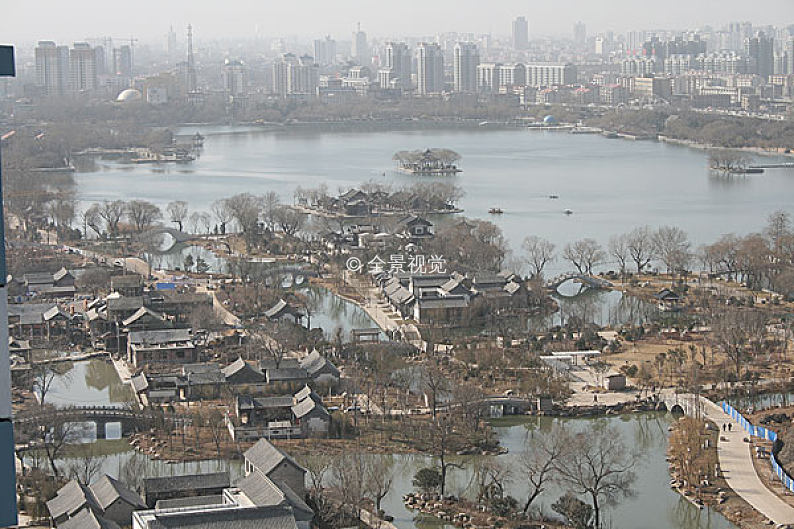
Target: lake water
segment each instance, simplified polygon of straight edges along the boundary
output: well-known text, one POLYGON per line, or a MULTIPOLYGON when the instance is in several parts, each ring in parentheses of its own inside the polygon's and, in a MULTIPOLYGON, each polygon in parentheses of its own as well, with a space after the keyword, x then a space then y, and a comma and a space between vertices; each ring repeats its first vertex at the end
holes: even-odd
MULTIPOLYGON (((673 419, 670 415, 661 413, 645 413, 594 419, 563 419, 567 427, 582 429, 592 428, 599 422, 617 427, 627 446, 642 452, 642 463, 637 469, 636 495, 607 511, 605 519, 611 522, 612 527, 642 527, 646 529, 728 529, 734 527, 718 513, 697 509, 670 489, 667 463, 665 457, 667 446, 667 429, 673 419)), ((53 401, 61 405, 122 405, 131 399, 128 387, 122 384, 111 365, 98 358, 74 363, 70 371, 54 381, 53 401)), ((229 470, 234 478, 241 474, 240 462, 215 460, 172 464, 159 460, 152 460, 132 450, 125 440, 117 441, 97 441, 93 446, 96 451, 106 456, 102 463, 103 471, 115 477, 120 476, 125 464, 132 458, 141 458, 144 476, 163 476, 229 470)), ((549 434, 556 419, 545 417, 535 417, 520 421, 516 424, 500 426, 498 422, 494 431, 509 453, 498 457, 515 472, 507 491, 521 502, 525 499, 527 489, 522 482, 517 458, 522 451, 530 448, 541 437, 549 434)), ((413 529, 439 525, 435 522, 425 523, 415 520, 415 513, 405 508, 401 497, 414 489, 411 482, 416 470, 432 463, 429 457, 418 455, 397 455, 394 467, 396 473, 392 490, 383 501, 383 508, 394 517, 398 529, 413 529)), ((449 483, 449 492, 458 495, 471 494, 471 461, 464 459, 464 470, 452 470, 449 483)), ((558 489, 551 487, 535 502, 546 512, 550 512, 550 506, 562 492, 558 489)), ((70 460, 65 460, 60 463, 66 468, 70 460)))
MULTIPOLYGON (((86 203, 106 199, 145 199, 161 205, 177 199, 189 201, 192 210, 207 211, 214 200, 240 192, 261 193, 273 190, 289 203, 297 186, 314 187, 324 182, 332 194, 371 179, 398 187, 415 182, 417 177, 396 172, 391 157, 398 150, 438 147, 450 148, 461 154, 462 173, 453 179, 467 192, 460 204, 467 216, 491 220, 501 227, 515 250, 526 235, 533 234, 553 240, 558 246, 588 236, 606 244, 610 236, 643 224, 657 225, 674 224, 688 231, 695 244, 709 242, 728 232, 746 233, 762 229, 767 215, 778 208, 794 213, 791 199, 794 186, 794 170, 773 168, 763 174, 725 180, 709 177, 706 152, 662 143, 609 140, 599 136, 519 130, 437 130, 357 133, 349 132, 273 132, 231 127, 205 127, 200 131, 207 136, 201 157, 190 165, 167 165, 159 169, 147 165, 133 166, 100 160, 97 172, 76 173, 79 198, 86 203), (506 213, 496 217, 487 213, 490 207, 500 207, 506 213), (566 217, 564 209, 571 209, 575 214, 566 217), (549 194, 560 195, 556 201, 548 198, 549 194)), ((551 270, 568 269, 559 262, 551 270)), ((195 132, 195 126, 182 132, 195 132)))

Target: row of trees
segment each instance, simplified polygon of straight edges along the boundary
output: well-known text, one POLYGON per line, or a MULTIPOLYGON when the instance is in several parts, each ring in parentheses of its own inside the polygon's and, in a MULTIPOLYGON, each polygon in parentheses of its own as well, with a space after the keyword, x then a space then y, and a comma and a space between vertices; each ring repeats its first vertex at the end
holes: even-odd
MULTIPOLYGON (((686 269, 692 258, 691 247, 687 234, 679 228, 672 226, 664 226, 654 230, 648 226, 640 226, 629 232, 612 237, 606 250, 593 238, 586 238, 566 244, 559 256, 570 264, 580 273, 593 274, 595 267, 609 263, 616 263, 624 276, 632 264, 638 274, 657 259, 666 267, 668 272, 679 272, 686 269)), ((525 238, 522 245, 524 253, 524 261, 528 267, 531 277, 541 277, 546 266, 558 257, 555 252, 556 246, 550 241, 534 235, 525 238)))

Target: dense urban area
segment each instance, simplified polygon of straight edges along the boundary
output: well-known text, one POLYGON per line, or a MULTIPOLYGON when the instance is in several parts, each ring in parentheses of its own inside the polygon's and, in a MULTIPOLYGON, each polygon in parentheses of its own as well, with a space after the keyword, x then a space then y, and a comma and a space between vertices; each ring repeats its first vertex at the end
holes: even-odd
MULTIPOLYGON (((675 30, 595 31, 576 21, 567 37, 535 37, 532 16, 518 16, 498 34, 445 34, 397 39, 374 37, 359 23, 350 37, 210 39, 192 26, 168 29, 161 41, 104 36, 60 43, 38 34, 15 46, 15 76, 0 77, 0 133, 14 457, 19 525, 80 529, 277 529, 575 528, 629 527, 707 529, 794 527, 794 351, 794 192, 794 25, 760 26, 747 22, 675 30), (587 228, 544 229, 580 217, 562 193, 539 185, 532 199, 556 220, 512 220, 510 196, 526 194, 517 181, 503 186, 483 153, 454 138, 477 134, 475 143, 514 133, 529 142, 566 142, 597 153, 615 148, 674 159, 669 183, 646 184, 643 201, 658 188, 680 186, 671 207, 662 191, 648 213, 596 237, 587 228), (708 181, 709 190, 746 189, 733 211, 704 233, 679 223, 699 188, 695 181, 708 181), (332 138, 361 146, 396 130, 377 165, 358 149, 334 160, 332 138), (266 152, 287 151, 293 141, 317 142, 287 162, 256 153, 261 141, 283 142, 266 152), (489 198, 472 182, 475 172, 494 178, 489 198), (727 218, 751 210, 750 223, 739 232, 727 218), (242 168, 232 179, 217 160, 242 168), (328 176, 344 162, 344 179, 328 176), (205 175, 222 186, 202 189, 205 175), (773 188, 761 201, 755 186, 773 188), (257 179, 271 170, 283 179, 257 179)), ((610 215, 607 196, 636 193, 625 181, 601 180, 594 175, 581 194, 610 215)), ((581 171, 617 164, 617 155, 603 154, 581 171)))

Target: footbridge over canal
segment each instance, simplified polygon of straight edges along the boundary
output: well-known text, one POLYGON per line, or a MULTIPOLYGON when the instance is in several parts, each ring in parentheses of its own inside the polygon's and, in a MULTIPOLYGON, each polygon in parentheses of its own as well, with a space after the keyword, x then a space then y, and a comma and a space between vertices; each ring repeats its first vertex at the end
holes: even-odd
POLYGON ((18 414, 14 419, 14 423, 23 427, 27 425, 50 425, 70 423, 91 422, 96 425, 97 439, 105 439, 108 424, 117 423, 121 425, 121 435, 126 436, 150 428, 155 424, 163 421, 178 422, 184 420, 150 410, 139 410, 128 408, 105 406, 95 406, 91 407, 46 408, 42 410, 18 414))
POLYGON ((613 286, 609 281, 596 277, 592 275, 578 272, 568 272, 559 275, 547 281, 544 285, 546 289, 555 291, 563 284, 569 281, 577 282, 590 288, 601 289, 607 289, 613 286))

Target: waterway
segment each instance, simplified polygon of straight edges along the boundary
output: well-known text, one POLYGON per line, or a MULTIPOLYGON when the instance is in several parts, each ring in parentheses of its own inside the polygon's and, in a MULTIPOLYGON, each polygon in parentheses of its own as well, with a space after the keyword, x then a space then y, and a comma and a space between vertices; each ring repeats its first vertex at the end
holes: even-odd
MULTIPOLYGON (((162 206, 172 200, 188 200, 192 210, 208 211, 212 201, 240 192, 263 193, 273 190, 289 203, 296 187, 326 185, 332 194, 372 179, 398 188, 415 182, 418 177, 395 172, 391 156, 398 150, 437 147, 451 148, 461 154, 462 174, 448 178, 461 185, 466 194, 460 204, 467 216, 491 220, 501 227, 513 249, 519 254, 521 240, 530 233, 553 240, 559 248, 574 240, 589 236, 606 245, 610 236, 643 224, 656 225, 675 224, 688 231, 695 245, 711 241, 728 232, 745 233, 761 230, 768 214, 777 209, 794 212, 789 196, 794 186, 794 170, 770 169, 763 174, 725 179, 709 177, 706 152, 657 142, 609 140, 599 136, 517 130, 438 130, 375 132, 272 132, 246 128, 222 127, 200 131, 207 136, 201 157, 190 165, 133 166, 100 160, 95 171, 75 173, 79 198, 85 203, 107 199, 146 199, 162 206), (487 214, 490 207, 500 207, 505 213, 499 217, 487 214), (574 215, 564 215, 564 209, 572 209, 574 215)), ((568 268, 560 262, 553 264, 550 271, 568 268)), ((195 126, 183 131, 193 133, 195 126)))

